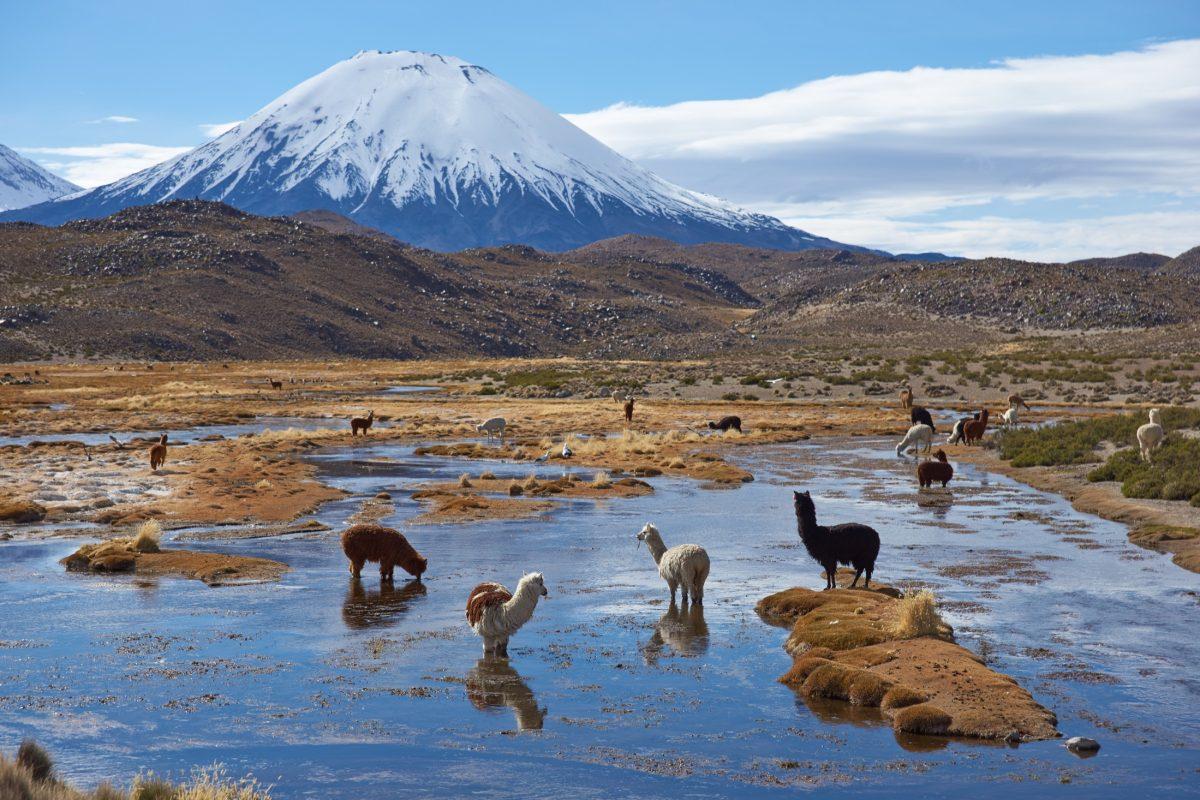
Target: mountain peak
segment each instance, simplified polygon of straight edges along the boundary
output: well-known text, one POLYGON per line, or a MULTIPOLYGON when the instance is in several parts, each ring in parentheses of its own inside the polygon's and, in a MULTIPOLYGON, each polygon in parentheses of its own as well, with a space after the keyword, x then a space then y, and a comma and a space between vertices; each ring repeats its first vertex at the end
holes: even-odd
POLYGON ((0 211, 8 209, 17 209, 46 201, 78 191, 80 187, 46 170, 36 163, 21 156, 7 146, 0 144, 0 211))
POLYGON ((684 242, 727 241, 789 250, 836 245, 723 201, 676 186, 623 157, 491 72, 454 57, 411 51, 362 51, 295 86, 219 137, 186 154, 78 197, 25 210, 18 218, 44 222, 106 215, 130 205, 189 198, 217 200, 257 214, 286 214, 324 208, 422 247, 448 250, 519 242, 558 251, 627 232, 654 235, 684 242))

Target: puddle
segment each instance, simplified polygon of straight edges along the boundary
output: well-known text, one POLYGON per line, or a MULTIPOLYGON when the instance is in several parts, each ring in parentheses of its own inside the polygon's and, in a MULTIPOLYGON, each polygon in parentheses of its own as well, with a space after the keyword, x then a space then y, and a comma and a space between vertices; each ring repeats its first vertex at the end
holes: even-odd
POLYGON ((388 490, 395 500, 394 526, 421 511, 404 489, 489 468, 499 476, 561 475, 562 466, 414 457, 411 445, 375 444, 326 450, 314 457, 327 480, 358 495, 328 504, 316 516, 336 529, 324 534, 197 544, 192 546, 276 558, 294 567, 280 584, 210 589, 196 582, 64 575, 56 562, 78 542, 34 541, 0 543, 0 742, 35 736, 56 754, 63 772, 83 784, 130 777, 143 767, 175 773, 220 760, 234 775, 252 771, 282 798, 392 796, 561 797, 567 785, 571 797, 783 797, 816 787, 822 796, 893 797, 908 790, 930 797, 1008 798, 1017 782, 1052 789, 1067 780, 1093 798, 1194 791, 1200 744, 1197 615, 1200 578, 1126 542, 1123 526, 1074 512, 1066 502, 964 464, 943 503, 918 505, 912 462, 895 459, 889 439, 853 439, 738 450, 739 462, 759 478, 730 492, 706 492, 684 479, 652 478, 656 494, 622 501, 559 500, 549 520, 417 527, 405 532, 431 563, 424 584, 352 584, 336 535, 363 498, 388 490), (795 585, 823 585, 795 535, 791 488, 812 490, 821 522, 870 522, 884 537, 876 575, 887 583, 934 585, 962 642, 1017 679, 1058 714, 1063 734, 1093 736, 1104 746, 1097 758, 1077 760, 1058 742, 1003 746, 894 735, 877 714, 830 703, 809 705, 775 680, 791 663, 781 647, 785 632, 759 622, 752 607, 763 595, 795 585), (467 593, 482 579, 512 584, 533 569, 544 572, 550 596, 512 641, 508 662, 486 662, 462 615, 467 593), (713 559, 703 612, 672 610, 649 555, 632 538, 647 520, 657 523, 668 544, 698 541, 713 559))
POLYGON ((289 429, 310 430, 347 427, 344 419, 323 418, 279 417, 263 416, 244 422, 219 425, 206 425, 177 430, 151 429, 139 431, 114 431, 67 433, 55 433, 20 436, 0 436, 0 446, 25 446, 34 441, 77 442, 90 446, 106 445, 111 443, 113 435, 124 444, 136 439, 156 440, 162 432, 166 432, 172 444, 185 444, 203 437, 218 435, 228 438, 235 438, 246 433, 261 433, 266 430, 285 430, 289 429))

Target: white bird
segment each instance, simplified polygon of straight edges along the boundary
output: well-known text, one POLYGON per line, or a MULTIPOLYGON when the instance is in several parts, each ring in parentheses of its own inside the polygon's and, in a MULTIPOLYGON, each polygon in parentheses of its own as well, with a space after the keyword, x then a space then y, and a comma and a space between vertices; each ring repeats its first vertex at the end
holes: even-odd
POLYGON ((573 454, 573 452, 567 443, 568 442, 564 442, 562 449, 561 454, 563 458, 570 458, 573 454))
POLYGON ((534 459, 534 463, 543 463, 547 461, 552 451, 548 449, 544 454, 534 459))

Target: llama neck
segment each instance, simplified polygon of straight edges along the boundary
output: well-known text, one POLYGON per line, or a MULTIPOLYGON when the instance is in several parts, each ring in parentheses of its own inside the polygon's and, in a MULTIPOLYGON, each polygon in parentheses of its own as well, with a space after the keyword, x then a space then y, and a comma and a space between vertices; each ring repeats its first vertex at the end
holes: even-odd
POLYGON ((667 549, 665 545, 659 536, 650 536, 645 541, 646 545, 652 556, 656 564, 659 564, 667 549))
POLYGON ((519 626, 524 624, 532 617, 540 596, 539 590, 528 580, 522 578, 512 598, 504 604, 505 614, 510 624, 514 623, 519 626))

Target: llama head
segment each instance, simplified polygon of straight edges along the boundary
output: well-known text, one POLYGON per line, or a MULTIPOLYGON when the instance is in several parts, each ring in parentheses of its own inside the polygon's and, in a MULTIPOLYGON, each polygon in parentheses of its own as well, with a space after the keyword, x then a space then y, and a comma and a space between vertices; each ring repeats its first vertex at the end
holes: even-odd
POLYGON ((661 535, 658 529, 652 523, 647 522, 641 530, 636 534, 636 538, 639 543, 639 548, 641 543, 656 540, 661 541, 661 535))
POLYGON ((419 581, 427 569, 428 565, 428 559, 422 556, 418 556, 413 559, 411 572, 410 573, 419 581))
POLYGON ((1151 423, 1156 424, 1161 424, 1160 410, 1156 408, 1149 410, 1149 418, 1151 423))
POLYGON ((712 421, 708 421, 706 426, 710 429, 714 429, 718 428, 716 423, 712 421))
POLYGON ((537 594, 543 597, 548 597, 548 589, 545 587, 543 574, 539 572, 525 574, 521 579, 521 583, 527 583, 533 586, 537 594))
POLYGON ((934 454, 937 460, 944 463, 947 462, 947 457, 944 450, 940 449, 934 454))
POLYGON ((794 491, 794 506, 798 511, 806 505, 811 508, 814 505, 809 491, 800 492, 798 491, 794 491))

